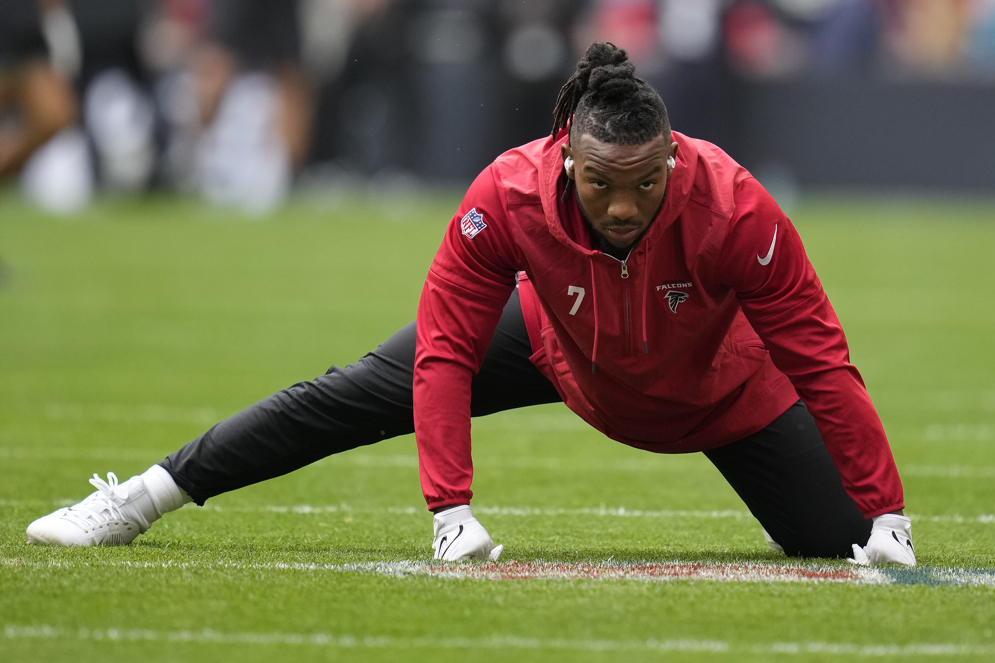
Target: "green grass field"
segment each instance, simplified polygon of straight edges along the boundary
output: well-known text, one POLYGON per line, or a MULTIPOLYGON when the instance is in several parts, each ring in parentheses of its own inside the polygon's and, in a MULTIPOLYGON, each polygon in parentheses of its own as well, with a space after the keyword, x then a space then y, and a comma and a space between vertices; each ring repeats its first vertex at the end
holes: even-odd
MULTIPOLYGON (((37 215, 9 194, 0 198, 0 561, 0 661, 321 660, 475 661, 754 660, 994 660, 995 652, 995 204, 982 202, 809 199, 792 215, 847 332, 852 354, 884 421, 903 477, 921 570, 881 575, 887 583, 612 579, 454 579, 431 574, 431 520, 420 495, 414 439, 408 436, 327 459, 293 474, 180 510, 125 549, 64 549, 26 546, 23 530, 32 519, 86 496, 90 475, 114 470, 122 480, 142 471, 216 422, 280 388, 353 361, 414 317, 422 280, 456 199, 345 203, 325 211, 300 200, 274 218, 251 221, 174 199, 101 204, 79 219, 61 220, 37 215)), ((697 456, 658 457, 605 440, 558 405, 491 416, 474 422, 476 514, 506 550, 502 561, 601 564, 694 562, 726 569, 753 564, 850 572, 844 562, 788 561, 768 551, 759 526, 705 458, 697 456)))

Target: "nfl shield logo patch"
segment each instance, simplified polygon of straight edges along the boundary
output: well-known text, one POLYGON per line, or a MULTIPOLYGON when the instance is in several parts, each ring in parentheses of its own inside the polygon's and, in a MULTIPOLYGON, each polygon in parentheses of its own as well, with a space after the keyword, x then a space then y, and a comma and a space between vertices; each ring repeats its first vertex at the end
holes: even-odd
POLYGON ((480 231, 487 227, 482 215, 473 208, 461 219, 461 226, 462 232, 467 238, 471 239, 477 235, 480 231))

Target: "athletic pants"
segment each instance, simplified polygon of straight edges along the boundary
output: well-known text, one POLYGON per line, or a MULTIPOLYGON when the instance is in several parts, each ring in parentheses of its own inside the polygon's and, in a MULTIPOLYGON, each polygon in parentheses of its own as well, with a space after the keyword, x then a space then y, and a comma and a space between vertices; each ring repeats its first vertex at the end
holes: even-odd
MULTIPOLYGON (((334 366, 317 379, 292 385, 221 422, 159 463, 198 504, 213 496, 294 471, 327 456, 414 431, 412 389, 416 336, 413 322, 357 362, 344 368, 334 366)), ((841 478, 805 405, 799 401, 764 429, 741 440, 704 452, 742 499, 767 532, 790 556, 841 557, 850 554, 852 543, 867 544, 872 521, 865 519, 844 489, 841 478)), ((532 352, 516 289, 505 308, 479 373, 472 380, 471 415, 480 416, 520 407, 562 401, 554 387, 529 360, 532 352)))

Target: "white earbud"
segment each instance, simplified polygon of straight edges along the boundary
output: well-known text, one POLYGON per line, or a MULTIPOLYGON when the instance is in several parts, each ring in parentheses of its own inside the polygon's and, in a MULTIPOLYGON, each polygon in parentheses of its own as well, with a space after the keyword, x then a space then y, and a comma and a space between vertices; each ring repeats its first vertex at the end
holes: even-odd
POLYGON ((571 171, 574 165, 574 161, 572 157, 566 157, 564 161, 564 169, 567 171, 571 171))
POLYGON ((674 157, 670 156, 667 160, 667 164, 669 168, 673 169, 676 165, 676 161, 674 157))

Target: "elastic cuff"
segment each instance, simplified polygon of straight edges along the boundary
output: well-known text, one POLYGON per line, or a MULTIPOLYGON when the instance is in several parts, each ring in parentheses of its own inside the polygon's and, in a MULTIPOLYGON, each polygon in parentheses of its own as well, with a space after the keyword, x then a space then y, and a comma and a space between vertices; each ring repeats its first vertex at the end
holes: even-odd
POLYGON ((862 511, 865 518, 869 519, 904 509, 905 507, 904 501, 898 503, 869 511, 862 511))
POLYGON ((471 501, 469 496, 464 497, 454 497, 443 499, 431 500, 426 497, 427 509, 430 511, 443 507, 464 505, 468 505, 471 501))
POLYGON ((440 523, 440 527, 445 527, 457 524, 472 517, 472 513, 469 505, 461 505, 434 515, 434 519, 440 523))
POLYGON ((154 465, 140 476, 160 516, 175 510, 181 507, 190 500, 188 495, 176 483, 168 471, 159 465, 154 465))
MULTIPOLYGON (((207 498, 203 498, 199 497, 199 493, 191 482, 181 475, 172 470, 167 464, 168 458, 156 465, 168 472, 170 476, 178 487, 186 494, 186 498, 195 503, 199 506, 203 506, 207 498)), ((187 503, 187 499, 183 503, 187 503)))
POLYGON ((875 526, 881 525, 879 526, 896 529, 908 529, 911 524, 910 517, 891 513, 878 516, 873 519, 875 526))

